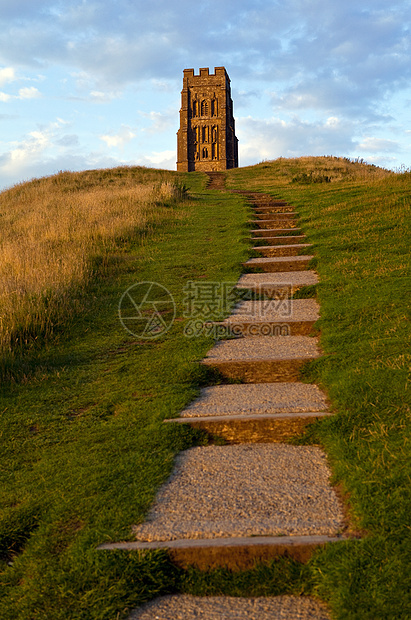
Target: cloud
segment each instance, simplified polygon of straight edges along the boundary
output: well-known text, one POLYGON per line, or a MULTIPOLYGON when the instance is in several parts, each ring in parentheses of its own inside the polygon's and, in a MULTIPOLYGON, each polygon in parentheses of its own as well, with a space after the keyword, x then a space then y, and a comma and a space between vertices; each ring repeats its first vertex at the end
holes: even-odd
MULTIPOLYGON (((92 146, 80 143, 77 133, 82 133, 82 139, 109 151, 120 149, 123 157, 129 143, 144 150, 147 165, 175 166, 175 152, 170 156, 178 123, 178 102, 183 68, 226 66, 232 80, 234 107, 243 114, 237 121, 242 164, 282 155, 336 153, 360 155, 357 148, 377 157, 405 151, 406 110, 405 95, 411 81, 410 2, 374 0, 334 2, 327 0, 288 0, 272 2, 265 0, 208 0, 195 4, 188 0, 148 2, 144 0, 75 0, 63 3, 57 0, 0 0, 0 102, 17 108, 21 122, 28 122, 29 114, 38 114, 40 119, 69 115, 79 128, 39 128, 7 146, 2 164, 24 162, 19 169, 22 175, 61 161, 81 162, 100 161, 92 146), (32 87, 41 73, 47 80, 40 91, 32 87), (49 137, 48 145, 43 147, 38 131, 49 137), (89 104, 102 104, 98 116, 89 104), (42 97, 38 104, 31 106, 32 100, 42 97), (92 123, 83 121, 93 114, 92 123)), ((16 124, 7 123, 7 133, 21 136, 22 129, 16 124)))
POLYGON ((33 87, 25 87, 27 88, 22 88, 18 91, 18 95, 11 95, 0 91, 0 101, 4 102, 8 102, 12 100, 21 100, 39 98, 42 96, 40 92, 37 88, 33 87))
POLYGON ((41 94, 37 88, 33 87, 24 87, 26 88, 21 88, 17 97, 15 98, 22 99, 30 99, 37 98, 41 97, 41 94))
POLYGON ((377 87, 382 74, 381 90, 385 91, 385 84, 405 84, 410 76, 408 23, 410 18, 409 3, 393 2, 388 6, 378 0, 368 0, 359 7, 357 0, 346 0, 343 4, 325 0, 287 0, 282 3, 268 3, 264 0, 226 0, 222 3, 217 0, 210 0, 194 5, 188 0, 145 2, 138 0, 131 4, 128 0, 107 0, 103 2, 46 3, 41 11, 28 10, 8 14, 0 40, 5 58, 31 66, 45 65, 54 62, 81 69, 102 83, 123 84, 154 78, 161 83, 176 77, 186 65, 209 66, 211 56, 217 64, 228 64, 238 78, 241 74, 249 80, 261 79, 292 82, 293 88, 317 75, 332 76, 331 68, 337 70, 337 78, 346 79, 365 91, 371 85, 377 87))
POLYGON ((151 124, 148 128, 143 129, 146 133, 155 134, 161 133, 167 131, 170 127, 174 126, 178 123, 178 119, 175 109, 171 109, 163 113, 155 111, 151 111, 147 113, 141 111, 139 112, 140 116, 149 120, 151 124))
POLYGON ((2 86, 7 83, 11 82, 15 80, 15 69, 11 67, 6 67, 1 69, 0 70, 0 86, 2 86))
MULTIPOLYGON (((359 6, 357 0, 338 3, 327 0, 288 0, 268 4, 265 0, 207 0, 195 6, 188 0, 178 0, 170 6, 169 0, 144 1, 114 0, 61 3, 43 0, 35 10, 26 0, 16 0, 21 10, 9 10, 0 30, 0 41, 4 62, 34 67, 63 66, 76 73, 77 95, 95 103, 110 103, 128 85, 150 80, 160 92, 177 91, 183 67, 210 66, 211 57, 214 65, 226 65, 237 88, 235 105, 241 109, 252 107, 261 95, 264 83, 271 92, 272 113, 280 117, 284 111, 305 112, 309 110, 329 116, 336 115, 371 122, 386 122, 391 119, 385 107, 392 92, 408 88, 411 78, 410 36, 408 27, 411 17, 410 4, 394 0, 389 6, 381 0, 366 0, 359 6)), ((152 131, 163 131, 168 119, 153 119, 152 131)), ((13 69, 2 69, 0 80, 14 79, 13 69)), ((0 97, 3 102, 10 101, 10 95, 4 92, 0 97)))
POLYGON ((147 155, 138 159, 138 164, 143 166, 159 168, 164 169, 176 169, 176 154, 175 150, 168 150, 160 152, 154 152, 150 155, 147 155))
POLYGON ((368 153, 389 153, 398 152, 400 149, 398 143, 391 140, 384 139, 372 137, 365 137, 360 144, 359 143, 357 148, 368 153))
POLYGON ((100 136, 100 139, 106 143, 108 147, 117 148, 121 148, 127 143, 131 141, 136 135, 131 129, 130 127, 123 125, 119 132, 100 136))
POLYGON ((274 159, 281 156, 286 157, 295 157, 306 155, 348 154, 352 152, 356 145, 355 141, 351 138, 353 129, 345 122, 333 117, 327 119, 323 122, 306 122, 296 117, 288 121, 277 118, 262 120, 247 117, 237 119, 237 134, 239 138, 239 144, 240 166, 249 165, 265 159, 274 159))
POLYGON ((119 94, 115 92, 105 92, 92 90, 90 93, 90 100, 95 103, 108 103, 113 100, 117 98, 119 94))
MULTIPOLYGON (((68 123, 62 119, 57 120, 31 131, 20 140, 10 143, 7 151, 0 156, 0 187, 9 186, 19 181, 52 173, 61 169, 68 169, 62 164, 76 158, 69 148, 78 146, 78 141, 74 136, 65 134, 68 123)), ((85 157, 77 156, 77 161, 86 164, 85 157)))
POLYGON ((58 132, 52 129, 46 129, 40 132, 32 132, 25 138, 16 144, 7 152, 0 156, 0 188, 6 188, 22 181, 51 175, 63 170, 79 171, 89 169, 116 167, 122 163, 127 164, 132 162, 120 162, 118 158, 114 158, 107 155, 95 152, 81 153, 78 148, 79 141, 76 136, 64 136, 58 137, 58 132))

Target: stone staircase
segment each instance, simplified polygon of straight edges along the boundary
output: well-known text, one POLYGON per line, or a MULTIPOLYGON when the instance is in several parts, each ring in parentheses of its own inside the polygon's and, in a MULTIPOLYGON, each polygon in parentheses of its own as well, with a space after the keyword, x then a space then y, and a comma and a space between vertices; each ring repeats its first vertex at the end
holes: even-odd
MULTIPOLYGON (((205 431, 213 438, 225 439, 225 444, 191 448, 178 455, 172 475, 159 491, 145 523, 133 527, 136 541, 103 545, 99 548, 138 550, 167 549, 172 561, 182 568, 193 566, 205 570, 221 567, 237 570, 252 568, 255 564, 283 556, 306 562, 318 547, 341 540, 347 534, 343 507, 329 482, 330 474, 325 453, 318 446, 295 446, 286 442, 302 432, 308 424, 330 415, 325 396, 316 385, 303 384, 299 380, 301 368, 321 355, 317 339, 310 334, 320 309, 314 299, 292 300, 293 293, 303 286, 317 284, 318 276, 308 268, 312 255, 299 255, 310 250, 290 205, 258 192, 239 192, 254 206, 253 241, 264 237, 264 245, 253 247, 262 256, 243 263, 246 270, 265 272, 243 274, 237 285, 239 291, 258 293, 257 297, 240 302, 229 317, 218 324, 237 337, 217 342, 201 363, 218 371, 226 383, 204 388, 198 398, 167 424, 187 424, 205 431)), ((212 618, 256 619, 287 618, 299 620, 330 618, 326 609, 319 601, 302 597, 247 598, 170 596, 161 598, 133 612, 129 620, 212 618)), ((212 173, 209 188, 223 189, 223 174, 212 173)))
POLYGON ((207 189, 210 190, 225 190, 225 174, 221 172, 209 172, 208 174, 207 172, 209 179, 207 185, 207 189))

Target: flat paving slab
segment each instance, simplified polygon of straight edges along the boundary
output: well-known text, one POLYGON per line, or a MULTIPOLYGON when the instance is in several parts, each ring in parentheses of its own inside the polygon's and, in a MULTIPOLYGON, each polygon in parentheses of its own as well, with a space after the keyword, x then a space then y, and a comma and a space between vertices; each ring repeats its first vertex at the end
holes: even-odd
POLYGON ((181 412, 180 416, 184 418, 215 416, 260 415, 267 414, 317 412, 326 411, 327 405, 325 394, 315 385, 299 383, 279 383, 219 385, 203 388, 199 397, 181 412))
POLYGON ((337 495, 329 484, 330 473, 323 450, 314 446, 295 446, 284 444, 246 444, 240 445, 196 447, 182 452, 176 458, 174 470, 168 481, 161 487, 144 523, 133 528, 137 541, 167 541, 187 539, 209 539, 263 536, 301 536, 320 535, 335 536, 343 529, 344 517, 337 495))
POLYGON ((307 597, 287 596, 246 598, 232 597, 198 597, 187 595, 170 595, 158 598, 133 611, 127 620, 193 620, 197 619, 208 620, 330 620, 326 606, 315 599, 307 597))
POLYGON ((301 228, 296 227, 294 228, 285 228, 279 226, 275 227, 273 222, 271 228, 260 228, 251 230, 252 234, 257 237, 264 236, 262 237, 272 236, 283 235, 281 234, 288 235, 291 233, 295 234, 301 232, 301 228))
POLYGON ((263 300, 255 300, 240 302, 233 310, 232 314, 222 322, 240 322, 249 320, 257 322, 273 321, 282 322, 289 320, 300 321, 317 321, 319 318, 319 304, 315 299, 311 299, 292 300, 277 300, 273 299, 263 300))
POLYGON ((286 244, 285 243, 278 245, 268 245, 254 246, 252 249, 257 252, 266 257, 283 256, 290 256, 305 255, 302 253, 307 252, 308 254, 308 249, 313 247, 312 245, 307 243, 300 243, 286 244))
POLYGON ((304 286, 314 285, 318 283, 319 279, 316 273, 310 269, 305 271, 268 273, 244 274, 240 277, 236 286, 241 289, 249 289, 259 293, 267 293, 273 296, 276 291, 281 295, 285 291, 293 292, 304 286))
MULTIPOLYGON (((288 244, 299 245, 304 245, 304 240, 306 240, 306 235, 284 235, 282 236, 265 236, 261 238, 261 236, 255 237, 253 239, 254 242, 260 242, 265 243, 270 247, 280 244, 284 245, 288 244)), ((256 247, 252 249, 259 249, 265 246, 262 245, 256 247)))
POLYGON ((309 359, 319 357, 321 354, 318 347, 316 338, 305 336, 292 336, 280 338, 259 336, 251 338, 243 338, 228 340, 217 342, 204 359, 204 361, 230 361, 279 360, 298 359, 305 358, 309 359))
POLYGON ((320 352, 318 348, 316 339, 305 336, 266 337, 268 336, 260 336, 244 337, 217 342, 200 363, 215 369, 225 378, 231 381, 236 380, 246 383, 299 382, 301 368, 307 362, 320 356, 320 352))
POLYGON ((295 210, 293 206, 284 204, 270 205, 259 204, 255 203, 252 208, 255 213, 266 213, 289 212, 294 212, 295 210))
POLYGON ((286 229, 290 230, 296 228, 296 219, 292 218, 286 218, 282 215, 276 218, 267 219, 253 220, 249 222, 258 228, 263 229, 273 229, 276 225, 279 228, 286 229))
POLYGON ((270 212, 264 211, 260 212, 257 210, 253 210, 253 214, 259 219, 275 220, 280 219, 295 219, 295 211, 282 211, 270 212))
POLYGON ((213 438, 221 437, 231 444, 258 443, 282 443, 302 433, 306 426, 323 417, 331 415, 328 411, 325 396, 315 385, 289 383, 257 384, 220 385, 203 389, 200 397, 180 413, 179 417, 164 421, 168 423, 187 423, 191 426, 203 430, 213 438))
POLYGON ((309 263, 312 260, 313 256, 309 255, 304 255, 300 256, 284 256, 258 257, 247 260, 243 265, 247 268, 252 269, 254 268, 261 269, 268 272, 285 272, 306 270, 309 263))

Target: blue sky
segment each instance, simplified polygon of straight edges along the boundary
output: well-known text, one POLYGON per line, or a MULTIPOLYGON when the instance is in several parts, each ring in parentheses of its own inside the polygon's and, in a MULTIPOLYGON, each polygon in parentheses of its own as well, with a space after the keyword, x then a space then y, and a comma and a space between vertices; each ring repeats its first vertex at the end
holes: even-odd
POLYGON ((77 170, 135 164, 175 169, 176 146, 183 68, 225 66, 230 76, 241 167, 264 160, 305 155, 332 155, 359 158, 389 168, 411 167, 411 111, 411 5, 410 1, 362 0, 203 0, 200 4, 187 0, 0 0, 0 188, 63 170, 77 170))

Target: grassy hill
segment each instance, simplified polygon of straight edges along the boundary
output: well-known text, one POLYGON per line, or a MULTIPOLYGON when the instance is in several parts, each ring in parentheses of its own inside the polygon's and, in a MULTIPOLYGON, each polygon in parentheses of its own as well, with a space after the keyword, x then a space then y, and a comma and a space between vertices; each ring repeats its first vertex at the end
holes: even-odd
POLYGON ((1 357, 0 424, 2 459, 0 542, 0 603, 3 618, 98 619, 126 617, 129 609, 161 593, 180 591, 205 594, 270 595, 282 593, 314 593, 328 602, 336 618, 410 618, 411 610, 409 585, 410 443, 410 262, 409 258, 411 173, 395 174, 377 167, 340 158, 281 159, 227 172, 226 188, 264 191, 294 204, 306 234, 315 247, 315 266, 321 281, 315 293, 321 304, 321 318, 317 325, 325 356, 305 369, 305 381, 317 381, 329 395, 335 415, 312 428, 299 442, 323 444, 329 456, 335 479, 349 503, 351 516, 363 538, 337 544, 317 554, 306 567, 284 560, 243 574, 182 572, 170 565, 164 553, 96 552, 98 543, 131 538, 130 524, 142 521, 159 486, 169 475, 176 452, 206 439, 180 425, 162 425, 162 419, 176 415, 212 378, 196 363, 213 344, 210 336, 185 337, 187 302, 184 286, 190 281, 236 282, 242 262, 250 255, 248 209, 239 195, 205 190, 206 176, 135 168, 60 174, 20 185, 0 194, 2 230, 0 353, 1 357), (128 333, 119 320, 119 302, 129 287, 144 281, 160 283, 173 295, 177 316, 165 336, 148 340, 128 333))

